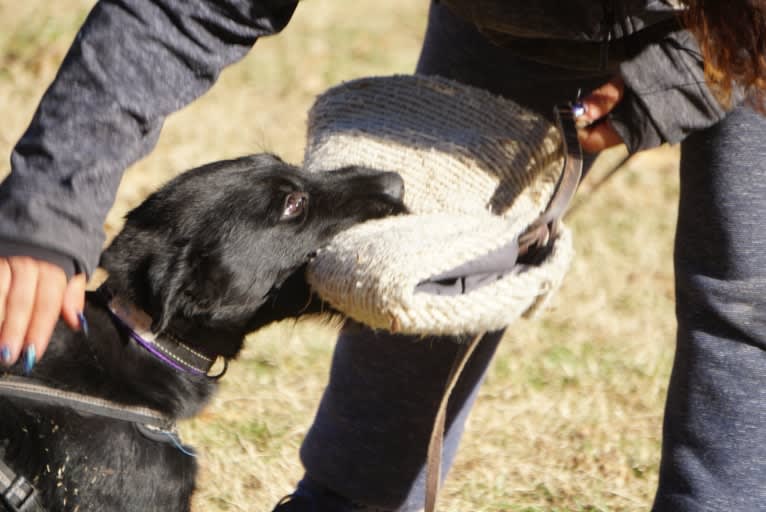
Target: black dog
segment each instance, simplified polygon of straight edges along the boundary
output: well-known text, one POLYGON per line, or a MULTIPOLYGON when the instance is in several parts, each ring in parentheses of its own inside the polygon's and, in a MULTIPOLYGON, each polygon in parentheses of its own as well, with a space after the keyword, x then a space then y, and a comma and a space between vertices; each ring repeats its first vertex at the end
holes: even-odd
MULTIPOLYGON (((151 407, 173 419, 188 418, 197 414, 215 390, 215 381, 204 374, 216 358, 233 359, 241 349, 246 334, 273 321, 320 311, 320 301, 312 296, 303 276, 306 263, 314 252, 340 231, 363 221, 403 212, 401 180, 398 175, 354 167, 323 173, 308 174, 270 155, 258 155, 206 165, 178 176, 128 214, 125 227, 102 255, 101 265, 109 274, 101 291, 88 294, 85 314, 90 324, 89 336, 58 326, 46 355, 29 377, 61 389, 87 394, 127 405, 151 407), (144 318, 157 341, 143 345, 136 340, 134 327, 144 318)), ((61 407, 0 398, 0 460, 35 484, 46 511, 189 511, 197 464, 168 435, 166 441, 152 439, 134 423, 85 414, 61 407)), ((16 366, 8 373, 21 375, 16 366)))

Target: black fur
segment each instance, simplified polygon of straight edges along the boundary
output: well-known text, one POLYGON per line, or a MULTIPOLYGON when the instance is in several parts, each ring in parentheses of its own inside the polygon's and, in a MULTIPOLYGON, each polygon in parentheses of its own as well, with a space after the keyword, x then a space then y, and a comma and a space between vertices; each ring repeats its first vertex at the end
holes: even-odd
MULTIPOLYGON (((207 355, 233 358, 240 351, 245 334, 273 321, 319 311, 320 303, 310 292, 302 274, 310 255, 338 232, 362 221, 402 212, 402 183, 398 175, 354 167, 326 173, 307 174, 269 154, 210 164, 181 174, 128 214, 125 227, 102 255, 101 265, 108 271, 108 288, 152 315, 154 332, 171 334, 207 355)), ((24 401, 0 399, 0 458, 36 484, 48 511, 188 511, 196 473, 195 461, 171 444, 147 440, 129 423, 83 415, 58 407, 36 406, 24 401)), ((171 369, 131 341, 125 331, 116 325, 97 295, 89 293, 85 313, 91 327, 88 338, 59 324, 46 354, 31 375, 56 386, 128 404, 153 407, 174 418, 188 418, 198 413, 214 391, 215 381, 171 369)), ((18 364, 9 373, 21 374, 18 364)))

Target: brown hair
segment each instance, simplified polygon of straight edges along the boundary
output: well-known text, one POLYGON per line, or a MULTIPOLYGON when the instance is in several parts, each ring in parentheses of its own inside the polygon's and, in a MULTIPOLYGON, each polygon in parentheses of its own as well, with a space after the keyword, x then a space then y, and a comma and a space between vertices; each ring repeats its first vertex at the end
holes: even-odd
POLYGON ((704 61, 705 77, 721 103, 728 108, 731 104, 733 89, 738 86, 744 88, 755 107, 762 112, 766 112, 766 0, 681 0, 688 7, 683 16, 683 21, 697 39, 701 49, 704 61))

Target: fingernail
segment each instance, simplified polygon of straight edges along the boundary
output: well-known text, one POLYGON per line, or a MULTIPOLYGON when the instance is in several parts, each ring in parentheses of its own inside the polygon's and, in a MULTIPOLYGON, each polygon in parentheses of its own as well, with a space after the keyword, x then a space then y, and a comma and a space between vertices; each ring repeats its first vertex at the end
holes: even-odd
POLYGON ((583 116, 587 113, 587 105, 581 102, 577 102, 572 105, 572 112, 575 118, 577 118, 583 116))
POLYGON ((86 317, 85 317, 83 312, 77 312, 77 317, 79 321, 80 327, 83 333, 86 337, 89 335, 89 326, 86 317))
POLYGON ((8 365, 11 361, 11 352, 9 347, 5 346, 4 345, 0 351, 0 358, 4 364, 8 365))
POLYGON ((36 362, 36 351, 34 345, 29 345, 25 351, 23 360, 24 370, 25 374, 30 374, 36 362))

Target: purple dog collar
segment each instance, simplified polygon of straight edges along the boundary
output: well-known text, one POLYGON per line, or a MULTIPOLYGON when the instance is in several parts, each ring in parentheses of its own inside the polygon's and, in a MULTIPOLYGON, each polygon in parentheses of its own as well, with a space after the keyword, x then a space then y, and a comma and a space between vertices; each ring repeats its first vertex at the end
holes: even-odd
POLYGON ((178 371, 203 376, 218 378, 226 371, 227 363, 224 358, 224 368, 219 374, 210 376, 209 373, 216 361, 202 354, 169 335, 157 336, 151 329, 152 319, 148 314, 131 304, 104 290, 104 295, 108 297, 107 308, 113 318, 128 331, 130 338, 162 362, 178 371))

